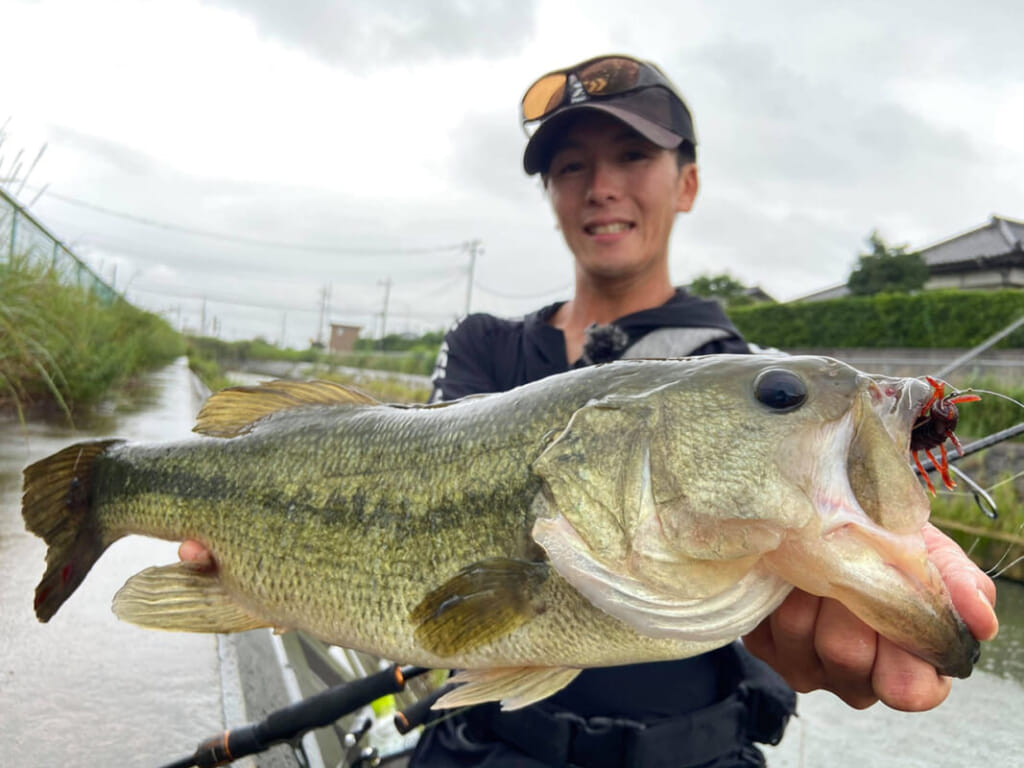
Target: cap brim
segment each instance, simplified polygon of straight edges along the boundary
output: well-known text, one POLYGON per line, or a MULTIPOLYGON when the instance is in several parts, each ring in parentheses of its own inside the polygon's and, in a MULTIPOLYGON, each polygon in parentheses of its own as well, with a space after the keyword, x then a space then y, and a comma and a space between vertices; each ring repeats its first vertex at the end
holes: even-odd
POLYGON ((614 117, 635 130, 651 142, 665 149, 675 149, 687 138, 612 102, 598 102, 590 101, 561 108, 544 120, 529 140, 524 151, 523 166, 528 175, 546 171, 554 148, 553 143, 564 134, 562 130, 568 120, 578 115, 581 110, 598 111, 614 117))

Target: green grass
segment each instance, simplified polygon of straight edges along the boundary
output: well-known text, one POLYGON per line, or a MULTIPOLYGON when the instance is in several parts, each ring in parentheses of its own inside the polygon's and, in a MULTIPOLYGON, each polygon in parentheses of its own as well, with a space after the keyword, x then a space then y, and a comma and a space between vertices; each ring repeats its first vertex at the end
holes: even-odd
POLYGON ((932 501, 932 521, 955 539, 982 569, 998 571, 1009 565, 1004 575, 1015 580, 1024 580, 1024 563, 1009 564, 1024 555, 1024 511, 1021 489, 1009 476, 993 483, 986 483, 983 473, 967 472, 970 476, 989 492, 998 507, 998 519, 992 520, 984 514, 975 501, 972 493, 960 484, 954 493, 942 492, 932 501))
POLYGON ((23 419, 27 408, 54 407, 70 419, 75 412, 99 402, 114 388, 133 379, 138 374, 172 360, 184 352, 183 340, 164 319, 134 307, 122 299, 104 300, 87 289, 64 284, 53 270, 16 258, 10 263, 0 265, 0 407, 14 410, 23 419))
POLYGON ((14 409, 23 422, 25 417, 24 408, 41 397, 49 397, 70 419, 70 410, 66 399, 67 383, 60 366, 52 352, 49 340, 60 331, 47 323, 48 317, 42 308, 50 292, 43 275, 34 271, 3 264, 0 268, 0 405, 14 409))
POLYGON ((1024 421, 1024 407, 1019 403, 1024 403, 1024 388, 1007 386, 989 378, 976 378, 955 382, 960 389, 972 389, 978 391, 982 399, 975 403, 965 403, 958 406, 960 418, 956 432, 969 439, 986 436, 1024 421))
POLYGON ((381 401, 387 403, 425 403, 431 392, 431 386, 418 386, 409 384, 404 381, 390 378, 371 379, 367 378, 359 378, 339 373, 328 371, 316 372, 315 378, 320 378, 355 387, 381 401))
POLYGON ((278 347, 261 339, 256 339, 231 342, 209 337, 188 337, 189 353, 198 358, 215 361, 224 369, 239 368, 248 361, 263 360, 299 362, 387 371, 401 373, 428 375, 432 372, 440 344, 438 333, 424 335, 421 340, 407 348, 379 351, 357 348, 367 344, 358 344, 355 352, 341 354, 331 354, 320 349, 310 348, 302 350, 278 347))

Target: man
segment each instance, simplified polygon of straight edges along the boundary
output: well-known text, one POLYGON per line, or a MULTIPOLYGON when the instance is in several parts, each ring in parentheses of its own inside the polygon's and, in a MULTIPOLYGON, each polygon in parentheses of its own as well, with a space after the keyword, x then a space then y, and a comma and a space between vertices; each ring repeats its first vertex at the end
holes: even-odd
MULTIPOLYGON (((513 321, 473 314, 447 334, 435 375, 434 400, 503 390, 576 367, 626 357, 678 356, 750 351, 718 304, 691 297, 673 287, 668 268, 669 238, 676 213, 691 211, 699 186, 691 113, 674 87, 654 65, 627 57, 605 55, 539 78, 527 91, 522 104, 524 125, 535 128, 523 156, 527 174, 539 173, 576 268, 574 297, 513 321)), ((484 705, 450 717, 425 731, 410 768, 449 766, 509 767, 646 765, 723 767, 765 765, 754 741, 776 743, 794 706, 792 692, 765 666, 737 644, 690 660, 585 671, 551 698, 515 713, 500 713, 496 705, 484 705)), ((799 691, 828 687, 857 708, 881 699, 900 709, 923 709, 939 704, 949 688, 930 666, 886 642, 835 602, 797 593, 747 638, 747 646, 767 661, 799 691)), ((976 609, 974 629, 983 637, 995 633, 994 615, 977 587, 993 599, 992 583, 973 567, 957 547, 936 532, 928 532, 947 559, 956 562, 964 599, 976 609)))
MULTIPOLYGON (((473 393, 499 391, 574 367, 624 357, 651 357, 748 351, 744 341, 717 304, 690 297, 672 287, 668 267, 668 242, 676 213, 690 211, 699 188, 691 113, 668 79, 652 64, 621 56, 603 56, 540 78, 523 98, 523 123, 536 129, 526 147, 523 164, 528 174, 540 173, 575 266, 574 297, 512 322, 487 315, 471 315, 446 336, 435 378, 435 399, 452 399, 473 393)), ((920 710, 937 706, 949 692, 950 680, 939 677, 930 665, 886 641, 837 603, 794 591, 784 604, 745 639, 746 647, 774 667, 775 673, 737 644, 687 660, 584 671, 574 682, 550 698, 516 713, 499 713, 495 705, 483 705, 449 716, 426 729, 410 765, 416 767, 542 768, 546 766, 661 766, 715 768, 765 765, 755 742, 776 742, 793 707, 793 695, 778 675, 799 692, 827 688, 858 709, 881 700, 897 709, 920 710)), ((929 548, 962 617, 979 639, 995 636, 994 587, 953 542, 929 528, 929 548)), ((182 544, 181 558, 209 562, 209 554, 196 542, 182 544)))

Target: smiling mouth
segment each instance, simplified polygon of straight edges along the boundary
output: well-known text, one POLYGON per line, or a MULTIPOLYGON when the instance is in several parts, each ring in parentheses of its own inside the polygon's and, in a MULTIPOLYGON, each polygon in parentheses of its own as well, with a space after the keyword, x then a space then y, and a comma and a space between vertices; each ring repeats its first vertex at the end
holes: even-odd
POLYGON ((635 225, 629 222, 613 222, 609 223, 585 225, 584 230, 588 235, 598 235, 615 234, 633 229, 635 225))

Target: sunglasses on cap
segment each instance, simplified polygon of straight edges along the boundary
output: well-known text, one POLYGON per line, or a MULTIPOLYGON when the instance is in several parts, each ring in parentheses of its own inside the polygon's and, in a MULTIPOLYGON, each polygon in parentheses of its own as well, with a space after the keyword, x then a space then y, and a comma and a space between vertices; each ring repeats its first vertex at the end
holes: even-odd
POLYGON ((618 96, 641 89, 658 86, 666 89, 684 104, 683 99, 664 75, 652 64, 624 55, 605 55, 588 60, 565 69, 553 71, 541 77, 528 88, 521 102, 521 116, 524 129, 529 135, 534 124, 566 105, 582 103, 591 100, 618 96))

